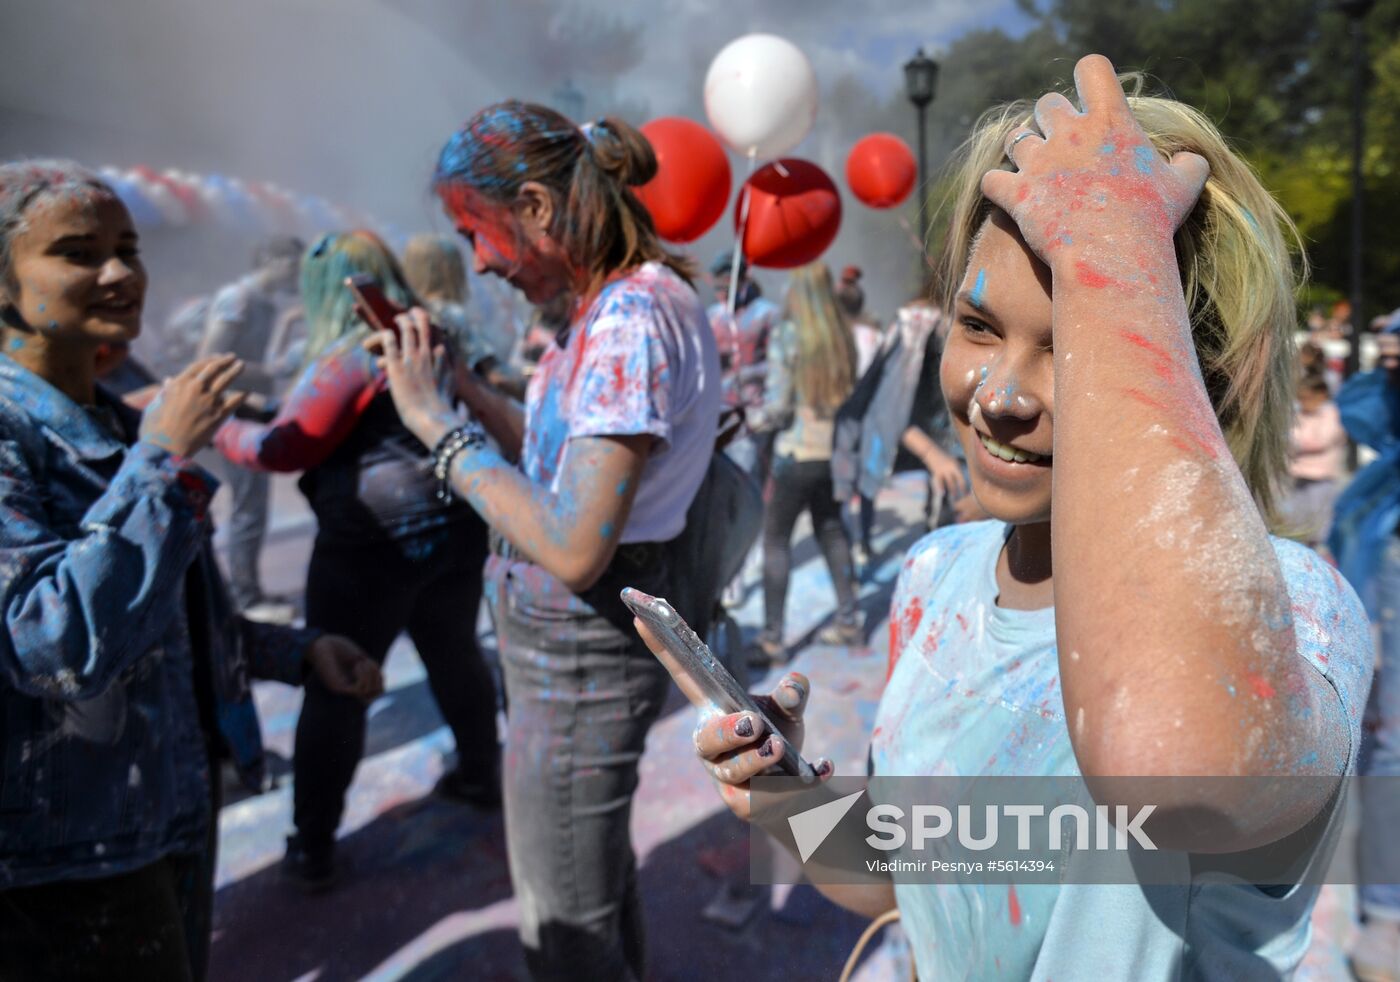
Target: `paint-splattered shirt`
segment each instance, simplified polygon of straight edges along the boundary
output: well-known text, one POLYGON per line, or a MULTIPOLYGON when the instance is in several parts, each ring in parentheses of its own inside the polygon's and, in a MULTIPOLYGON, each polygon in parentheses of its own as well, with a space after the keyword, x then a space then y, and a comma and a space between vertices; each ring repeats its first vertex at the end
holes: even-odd
POLYGON ((762 400, 768 359, 768 345, 773 331, 781 320, 781 308, 775 303, 761 296, 757 296, 737 309, 733 318, 729 315, 727 303, 715 303, 708 308, 707 317, 719 350, 724 381, 724 401, 726 405, 742 405, 755 408, 762 400))
MULTIPOLYGON (((876 774, 888 776, 1078 776, 1060 692, 1054 609, 1012 610, 997 606, 996 561, 1009 529, 998 521, 948 527, 928 536, 911 550, 897 583, 890 621, 892 672, 877 715, 871 750, 876 774)), ((1302 959, 1309 941, 1309 916, 1318 887, 1297 886, 1278 898, 1248 886, 1151 887, 1134 885, 1005 886, 898 883, 895 896, 923 979, 1167 979, 1287 977, 1302 959)), ((1330 567, 1301 545, 1276 538, 1274 544, 1290 594, 1300 655, 1336 689, 1350 730, 1349 771, 1353 766, 1372 665, 1370 634, 1359 600, 1330 567)))
POLYGON ((641 478, 620 542, 669 541, 682 531, 687 510, 709 465, 716 435, 720 401, 718 353, 695 290, 666 266, 652 262, 608 284, 568 332, 562 346, 550 345, 528 387, 522 467, 529 479, 558 492, 560 468, 568 440, 584 437, 650 435, 657 440, 641 478))

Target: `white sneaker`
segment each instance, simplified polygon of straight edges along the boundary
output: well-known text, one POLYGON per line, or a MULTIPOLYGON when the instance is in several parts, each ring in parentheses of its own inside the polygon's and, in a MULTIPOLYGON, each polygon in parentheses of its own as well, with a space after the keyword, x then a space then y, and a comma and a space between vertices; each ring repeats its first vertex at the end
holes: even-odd
POLYGON ((1356 942, 1352 948, 1349 959, 1351 970, 1358 982, 1400 982, 1400 922, 1373 918, 1363 925, 1356 942))
POLYGON ((242 610, 242 615, 249 620, 261 623, 284 625, 291 625, 295 619, 297 612, 296 607, 291 603, 268 600, 262 600, 242 610))

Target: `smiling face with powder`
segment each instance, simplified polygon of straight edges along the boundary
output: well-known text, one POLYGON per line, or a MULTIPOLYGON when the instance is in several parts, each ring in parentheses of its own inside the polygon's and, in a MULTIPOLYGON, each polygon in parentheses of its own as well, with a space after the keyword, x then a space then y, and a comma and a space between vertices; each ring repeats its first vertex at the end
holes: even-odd
POLYGON ((1050 520, 1054 401, 1051 286, 1049 269, 1029 250, 1010 218, 998 210, 987 219, 974 242, 967 272, 955 299, 954 314, 940 368, 944 394, 965 455, 975 495, 992 517, 1017 525, 1050 520))

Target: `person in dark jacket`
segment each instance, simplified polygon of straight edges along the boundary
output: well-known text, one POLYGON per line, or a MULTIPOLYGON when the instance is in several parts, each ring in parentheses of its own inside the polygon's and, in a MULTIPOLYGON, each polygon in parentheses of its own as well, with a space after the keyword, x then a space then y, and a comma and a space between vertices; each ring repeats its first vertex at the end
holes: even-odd
POLYGON ((199 360, 167 383, 142 416, 95 383, 99 345, 130 341, 139 331, 146 281, 130 216, 111 188, 90 172, 67 161, 0 164, 0 578, 0 756, 0 979, 203 978, 207 957, 214 872, 219 758, 232 756, 246 784, 261 789, 262 744, 248 686, 250 675, 297 684, 309 676, 353 699, 370 700, 383 688, 379 671, 352 642, 332 635, 256 624, 235 615, 213 557, 208 504, 218 483, 191 460, 241 400, 229 390, 242 365, 231 355, 199 360))
MULTIPOLYGON (((299 485, 317 516, 318 527, 306 584, 307 624, 351 636, 380 664, 400 631, 407 631, 423 660, 434 697, 456 739, 457 763, 438 783, 443 796, 491 808, 500 802, 495 684, 475 639, 488 539, 485 523, 465 502, 440 500, 429 454, 399 420, 382 373, 361 343, 369 334, 343 281, 350 275, 372 274, 392 300, 406 307, 416 302, 391 252, 370 232, 325 236, 309 250, 302 265, 301 289, 308 325, 307 364, 276 419, 266 426, 235 420, 218 433, 217 447, 234 464, 261 470, 306 471, 299 485)), ((310 684, 296 732, 294 835, 289 841, 286 869, 310 889, 323 889, 335 880, 334 841, 346 794, 364 750, 366 707, 325 687, 310 684)))

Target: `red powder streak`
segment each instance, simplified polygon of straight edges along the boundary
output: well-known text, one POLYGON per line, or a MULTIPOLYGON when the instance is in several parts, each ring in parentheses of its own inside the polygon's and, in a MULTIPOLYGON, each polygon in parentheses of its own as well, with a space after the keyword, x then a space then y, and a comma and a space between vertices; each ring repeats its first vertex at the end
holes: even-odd
POLYGON ((956 620, 958 621, 959 625, 965 633, 968 629, 969 625, 967 619, 959 612, 956 616, 956 620))
POLYGON ((1088 288, 1099 289, 1115 284, 1113 280, 1096 271, 1089 265, 1080 259, 1075 265, 1078 282, 1088 288))
POLYGON ((899 627, 897 619, 892 617, 889 621, 889 646, 887 672, 885 681, 888 682, 895 668, 901 650, 899 632, 899 627))
POLYGON ((1123 388, 1123 393, 1129 397, 1149 407, 1163 412, 1167 412, 1168 408, 1165 404, 1141 391, 1134 388, 1123 388))
POLYGON ((1021 926, 1022 920, 1022 912, 1014 885, 1008 885, 1008 912, 1011 925, 1015 927, 1021 926))
POLYGON ((1120 337, 1147 353, 1151 357, 1153 370, 1164 382, 1175 383, 1176 374, 1172 355, 1158 344, 1135 332, 1124 329, 1118 331, 1120 337))
POLYGON ((1248 674, 1246 679, 1254 693, 1261 698, 1266 699, 1271 699, 1276 695, 1276 690, 1266 679, 1259 675, 1255 674, 1248 674))
POLYGON ((1019 202, 1024 202, 1030 196, 1030 190, 1028 186, 1022 185, 1017 192, 1016 199, 1019 202))
MULTIPOLYGON (((1184 452, 1191 453, 1199 452, 1214 460, 1219 458, 1219 450, 1212 434, 1190 420, 1185 421, 1186 435, 1190 443, 1175 435, 1169 438, 1173 445, 1184 452)), ((1133 388, 1123 388, 1122 392, 1129 397, 1153 409, 1169 415, 1178 415, 1165 404, 1141 391, 1133 388)))

